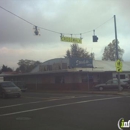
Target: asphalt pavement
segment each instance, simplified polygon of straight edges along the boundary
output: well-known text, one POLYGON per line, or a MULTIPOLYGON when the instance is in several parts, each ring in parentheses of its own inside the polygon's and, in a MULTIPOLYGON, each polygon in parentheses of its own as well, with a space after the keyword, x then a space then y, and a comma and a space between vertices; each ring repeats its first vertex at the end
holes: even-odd
POLYGON ((116 95, 108 94, 103 94, 75 93, 62 93, 28 92, 24 92, 26 93, 22 93, 22 97, 20 98, 10 98, 4 99, 0 98, 0 130, 118 130, 118 128, 117 124, 119 119, 122 118, 126 121, 130 120, 130 114, 129 116, 130 108, 130 96, 128 93, 116 95))

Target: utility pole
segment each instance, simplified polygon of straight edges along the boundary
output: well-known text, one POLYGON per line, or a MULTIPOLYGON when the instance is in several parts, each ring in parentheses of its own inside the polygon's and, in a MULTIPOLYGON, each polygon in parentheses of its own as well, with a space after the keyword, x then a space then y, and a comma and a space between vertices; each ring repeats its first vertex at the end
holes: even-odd
MULTIPOLYGON (((119 60, 118 49, 118 43, 117 38, 117 34, 116 21, 116 16, 114 14, 114 25, 115 31, 115 35, 116 47, 115 45, 116 49, 116 60, 119 60)), ((120 72, 118 72, 118 87, 119 91, 121 91, 120 82, 120 72)))

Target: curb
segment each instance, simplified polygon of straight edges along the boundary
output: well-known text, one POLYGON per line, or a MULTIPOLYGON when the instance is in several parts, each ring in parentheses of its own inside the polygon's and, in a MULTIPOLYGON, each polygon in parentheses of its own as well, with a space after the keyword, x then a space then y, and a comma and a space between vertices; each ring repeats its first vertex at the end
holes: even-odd
POLYGON ((130 92, 126 91, 118 92, 114 91, 116 92, 110 91, 101 91, 103 92, 97 91, 45 91, 35 90, 37 91, 33 90, 31 91, 26 91, 28 92, 41 93, 60 93, 71 94, 69 93, 78 94, 95 94, 108 95, 130 95, 130 92))

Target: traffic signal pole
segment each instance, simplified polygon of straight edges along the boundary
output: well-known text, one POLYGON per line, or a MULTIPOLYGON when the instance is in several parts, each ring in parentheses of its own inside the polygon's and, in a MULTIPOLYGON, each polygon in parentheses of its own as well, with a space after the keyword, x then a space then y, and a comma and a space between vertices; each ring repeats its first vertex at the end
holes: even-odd
MULTIPOLYGON (((116 49, 116 60, 119 60, 118 47, 117 34, 116 21, 116 16, 114 14, 114 25, 115 31, 115 35, 116 47, 115 45, 116 49)), ((120 82, 120 72, 116 73, 118 74, 118 87, 119 91, 121 91, 120 82)))

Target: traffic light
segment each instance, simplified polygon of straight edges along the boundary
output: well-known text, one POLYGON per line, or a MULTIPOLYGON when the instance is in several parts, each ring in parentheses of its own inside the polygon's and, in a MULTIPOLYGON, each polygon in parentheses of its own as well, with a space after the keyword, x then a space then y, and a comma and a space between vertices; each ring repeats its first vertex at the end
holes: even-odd
POLYGON ((39 30, 37 26, 34 26, 34 34, 36 35, 40 35, 39 30))
POLYGON ((97 42, 98 41, 98 37, 95 35, 93 35, 93 42, 97 42))

